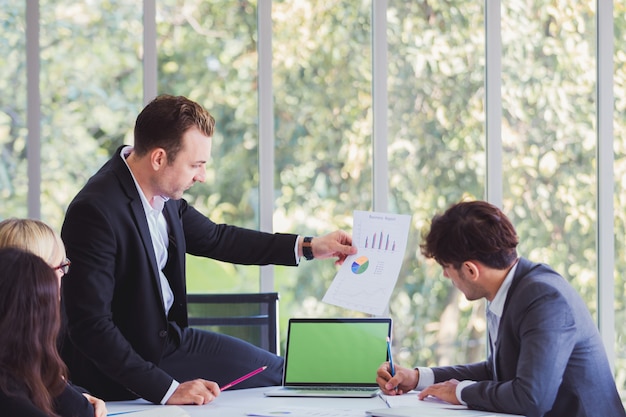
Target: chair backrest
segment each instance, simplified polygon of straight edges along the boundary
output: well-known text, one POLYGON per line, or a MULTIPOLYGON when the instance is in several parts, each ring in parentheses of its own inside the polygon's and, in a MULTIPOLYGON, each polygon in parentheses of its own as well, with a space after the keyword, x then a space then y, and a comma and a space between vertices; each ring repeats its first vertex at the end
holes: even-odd
POLYGON ((279 355, 278 306, 279 294, 275 292, 265 293, 240 293, 218 294, 187 294, 189 321, 189 326, 226 334, 242 339, 271 352, 279 355))

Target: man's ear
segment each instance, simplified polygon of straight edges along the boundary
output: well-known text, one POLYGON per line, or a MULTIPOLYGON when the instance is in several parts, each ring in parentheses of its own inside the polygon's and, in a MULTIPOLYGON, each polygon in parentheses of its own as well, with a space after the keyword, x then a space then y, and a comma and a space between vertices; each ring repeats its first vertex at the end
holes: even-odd
POLYGON ((472 261, 465 261, 463 264, 463 268, 465 269, 466 275, 469 279, 475 280, 477 279, 480 273, 480 269, 478 264, 472 261))
POLYGON ((167 154, 163 148, 156 148, 150 152, 150 160, 152 168, 157 171, 163 168, 167 163, 167 154))

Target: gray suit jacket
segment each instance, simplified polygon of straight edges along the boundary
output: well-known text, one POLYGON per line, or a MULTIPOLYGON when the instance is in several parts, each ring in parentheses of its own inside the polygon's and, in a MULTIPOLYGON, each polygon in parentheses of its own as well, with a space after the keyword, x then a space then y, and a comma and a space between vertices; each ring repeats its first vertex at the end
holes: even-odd
POLYGON ((487 361, 463 366, 441 367, 433 368, 436 383, 451 379, 479 381, 463 389, 462 398, 470 408, 524 415, 528 417, 620 417, 626 415, 617 391, 614 380, 598 330, 583 300, 564 278, 546 265, 533 263, 526 259, 521 258, 508 294, 500 324, 496 346, 496 363, 497 375, 493 373, 491 356, 487 361))

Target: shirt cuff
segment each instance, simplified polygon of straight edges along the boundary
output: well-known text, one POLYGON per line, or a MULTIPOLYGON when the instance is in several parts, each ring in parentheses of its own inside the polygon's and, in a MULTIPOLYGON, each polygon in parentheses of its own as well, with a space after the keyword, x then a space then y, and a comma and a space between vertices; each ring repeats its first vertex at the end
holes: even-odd
POLYGON ((160 403, 160 404, 165 405, 170 398, 173 394, 180 384, 175 380, 173 380, 171 385, 170 387, 162 399, 160 403))
POLYGON ((456 397, 460 404, 467 406, 466 402, 462 400, 461 396, 462 390, 466 387, 476 383, 476 381, 466 380, 459 382, 457 386, 456 387, 456 397))
POLYGON ((300 257, 298 255, 298 243, 300 239, 300 235, 299 234, 296 238, 294 247, 294 251, 295 261, 296 265, 299 265, 300 261, 300 257))
POLYGON ((419 391, 429 386, 434 384, 435 380, 434 376, 434 372, 430 368, 426 367, 416 367, 419 373, 419 378, 418 383, 415 389, 419 391))

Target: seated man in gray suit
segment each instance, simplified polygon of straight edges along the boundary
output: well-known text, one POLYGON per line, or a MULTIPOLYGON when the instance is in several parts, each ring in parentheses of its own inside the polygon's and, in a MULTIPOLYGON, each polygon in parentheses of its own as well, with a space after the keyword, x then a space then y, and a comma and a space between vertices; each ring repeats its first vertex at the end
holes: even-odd
POLYGON ((516 250, 518 239, 515 229, 507 217, 497 207, 485 202, 460 202, 433 218, 430 231, 421 245, 422 254, 437 261, 443 267, 444 275, 470 300, 487 299, 490 354, 486 361, 467 365, 412 369, 396 366, 392 377, 388 363, 383 363, 377 372, 377 382, 385 394, 394 395, 417 389, 421 400, 431 395, 453 404, 465 404, 468 408, 524 415, 528 417, 550 416, 571 417, 625 416, 599 332, 584 302, 566 280, 548 266, 519 257, 516 250))

